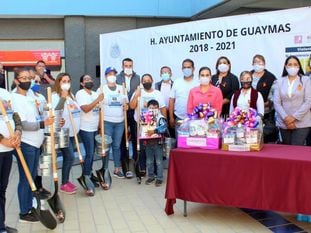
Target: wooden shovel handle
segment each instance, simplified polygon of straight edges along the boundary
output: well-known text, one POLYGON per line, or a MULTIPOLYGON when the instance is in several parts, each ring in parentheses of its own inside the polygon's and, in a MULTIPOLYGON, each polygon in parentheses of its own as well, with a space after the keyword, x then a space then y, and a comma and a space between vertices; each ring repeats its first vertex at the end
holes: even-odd
POLYGON ((66 101, 65 105, 66 103, 67 108, 70 121, 72 129, 74 136, 74 138, 78 154, 80 163, 83 163, 83 159, 79 145, 78 136, 77 138, 77 133, 73 117, 71 111, 70 107, 67 103, 68 97, 67 97, 66 101))
MULTIPOLYGON (((34 192, 37 190, 30 173, 29 169, 22 152, 20 147, 17 147, 16 150, 22 166, 26 176, 28 182, 31 188, 32 192, 34 192)), ((11 137, 13 137, 14 136, 14 132, 9 120, 7 116, 6 111, 2 102, 2 98, 0 96, 0 105, 1 111, 3 118, 5 121, 6 125, 11 137)))
MULTIPOLYGON (((124 109, 124 119, 125 135, 126 146, 127 150, 129 146, 128 137, 128 123, 127 114, 127 110, 124 109)), ((125 83, 123 81, 122 85, 124 98, 123 103, 123 105, 126 105, 127 104, 126 101, 125 97, 126 93, 125 83)))
MULTIPOLYGON (((102 157, 105 157, 106 155, 107 154, 102 152, 104 152, 105 144, 105 136, 104 132, 105 134, 104 127, 104 98, 101 102, 100 109, 100 122, 101 138, 101 143, 102 153, 102 157)), ((101 90, 103 93, 103 89, 101 86, 101 90)))
MULTIPOLYGON (((56 158, 55 141, 55 134, 54 122, 53 124, 48 127, 50 127, 51 145, 52 157, 52 161, 53 177, 54 181, 58 181, 58 177, 56 163, 56 158)), ((49 117, 51 117, 53 116, 52 107, 52 94, 51 87, 48 87, 47 90, 48 103, 49 109, 49 117)))
POLYGON ((137 150, 139 153, 140 149, 140 142, 139 140, 140 136, 139 138, 140 132, 140 97, 138 97, 137 100, 137 111, 136 115, 137 127, 137 150))

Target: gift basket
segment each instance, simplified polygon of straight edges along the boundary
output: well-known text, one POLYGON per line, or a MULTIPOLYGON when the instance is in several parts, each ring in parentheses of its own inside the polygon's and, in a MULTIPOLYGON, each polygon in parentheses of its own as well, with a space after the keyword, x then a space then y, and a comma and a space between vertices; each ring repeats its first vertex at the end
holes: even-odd
POLYGON ((188 115, 188 116, 178 128, 178 140, 177 146, 180 148, 193 148, 197 147, 207 149, 218 149, 220 146, 221 130, 221 126, 220 122, 217 118, 217 113, 213 107, 209 104, 200 104, 195 107, 192 113, 188 115))
POLYGON ((158 114, 158 110, 156 109, 150 110, 152 109, 149 109, 141 111, 140 116, 140 134, 139 138, 142 139, 148 139, 161 138, 161 135, 155 133, 149 136, 148 133, 149 130, 155 130, 157 123, 158 114))
POLYGON ((232 151, 260 151, 263 146, 263 135, 262 124, 261 119, 255 109, 250 108, 247 110, 243 110, 238 107, 237 106, 233 112, 230 115, 226 122, 225 121, 223 125, 222 140, 222 149, 232 151))

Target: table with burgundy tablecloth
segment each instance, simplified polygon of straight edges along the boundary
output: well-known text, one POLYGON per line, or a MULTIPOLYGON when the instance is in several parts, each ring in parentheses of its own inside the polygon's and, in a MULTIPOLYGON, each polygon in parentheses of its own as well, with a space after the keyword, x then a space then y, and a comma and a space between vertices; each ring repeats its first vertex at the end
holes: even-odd
POLYGON ((294 213, 311 214, 311 147, 281 145, 275 144, 265 144, 261 152, 240 152, 216 150, 190 149, 185 149, 179 148, 171 150, 165 196, 167 200, 165 210, 168 215, 174 213, 173 206, 177 199, 194 202, 206 203, 245 208, 280 211, 294 213))

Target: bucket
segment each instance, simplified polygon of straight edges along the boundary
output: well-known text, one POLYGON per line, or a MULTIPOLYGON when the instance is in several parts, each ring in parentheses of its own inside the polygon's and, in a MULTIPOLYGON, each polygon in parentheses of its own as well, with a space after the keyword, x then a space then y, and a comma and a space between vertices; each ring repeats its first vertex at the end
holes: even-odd
POLYGON ((40 158, 40 162, 39 167, 41 170, 42 177, 43 176, 50 176, 51 174, 51 170, 52 158, 51 154, 43 154, 40 158))
POLYGON ((58 136, 58 148, 65 148, 69 147, 69 128, 61 128, 59 132, 58 130, 56 133, 58 136))
POLYGON ((175 138, 167 137, 166 136, 164 143, 163 151, 163 155, 167 158, 169 158, 170 150, 176 147, 176 140, 175 138))
MULTIPOLYGON (((54 117, 54 128, 55 132, 61 130, 61 127, 60 122, 63 117, 62 118, 63 110, 52 110, 54 117)), ((52 127, 48 126, 46 128, 45 126, 44 132, 46 133, 50 133, 51 128, 52 127)), ((49 113, 49 111, 44 111, 43 115, 44 117, 44 119, 48 117, 49 113)))
POLYGON ((101 139, 101 134, 100 136, 99 134, 95 136, 96 145, 96 149, 95 151, 97 155, 101 155, 103 152, 107 153, 105 152, 109 151, 111 143, 112 143, 112 138, 110 136, 106 135, 104 137, 104 150, 102 150, 101 139))
MULTIPOLYGON (((51 142, 51 138, 50 134, 46 133, 45 132, 44 136, 43 151, 44 154, 52 154, 51 142)), ((54 138, 55 142, 55 149, 58 149, 59 147, 59 137, 57 132, 55 132, 54 134, 55 140, 54 138)))

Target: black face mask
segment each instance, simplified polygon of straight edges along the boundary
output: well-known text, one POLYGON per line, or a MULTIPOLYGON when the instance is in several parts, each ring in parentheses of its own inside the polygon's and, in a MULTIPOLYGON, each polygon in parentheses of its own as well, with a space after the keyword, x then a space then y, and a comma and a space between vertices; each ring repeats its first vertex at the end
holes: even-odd
POLYGON ((245 89, 247 89, 251 88, 252 82, 253 81, 249 81, 245 82, 241 82, 241 87, 245 89))
POLYGON ((143 83, 143 85, 144 89, 149 90, 151 89, 152 85, 152 83, 150 82, 146 82, 148 83, 143 83))
POLYGON ((94 84, 93 82, 88 82, 84 84, 84 87, 89 90, 91 90, 93 88, 94 84))
POLYGON ((31 85, 31 82, 20 82, 18 86, 22 89, 26 91, 28 91, 31 85))

